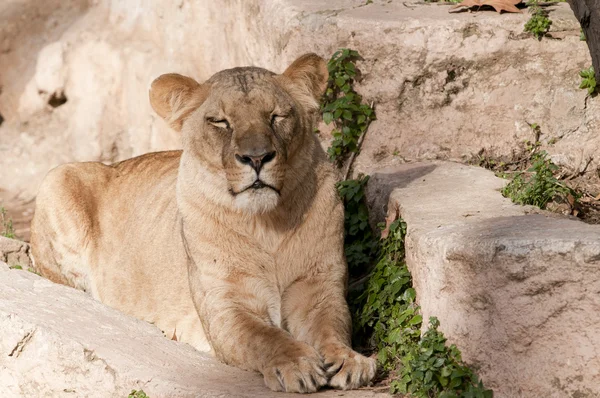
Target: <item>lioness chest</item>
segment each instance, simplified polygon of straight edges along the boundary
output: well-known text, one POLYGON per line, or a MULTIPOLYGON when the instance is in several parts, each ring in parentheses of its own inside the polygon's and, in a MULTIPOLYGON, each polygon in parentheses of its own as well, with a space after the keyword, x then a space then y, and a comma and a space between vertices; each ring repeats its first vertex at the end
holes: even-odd
POLYGON ((201 273, 201 285, 196 287, 200 294, 211 295, 213 277, 239 283, 240 276, 250 276, 252 297, 239 297, 239 299, 256 301, 257 311, 268 315, 273 324, 281 326, 281 303, 287 287, 299 279, 318 271, 312 250, 318 250, 318 246, 310 242, 324 232, 322 226, 311 225, 311 218, 300 216, 292 223, 290 214, 281 214, 276 217, 252 218, 237 213, 228 217, 217 215, 205 206, 190 209, 177 203, 175 191, 180 157, 175 152, 168 156, 135 158, 115 166, 116 173, 108 189, 104 190, 106 208, 100 210, 104 216, 99 226, 103 231, 96 245, 97 254, 92 261, 95 265, 95 282, 101 300, 115 307, 159 325, 166 331, 182 317, 197 317, 190 291, 188 268, 191 259, 186 250, 185 243, 190 246, 201 273), (183 219, 193 219, 187 239, 184 243, 183 219), (133 185, 135 180, 135 189, 125 198, 117 199, 126 185, 133 185))
MULTIPOLYGON (((176 187, 181 152, 162 152, 138 157, 110 166, 93 163, 71 165, 63 171, 57 169, 49 182, 47 192, 41 189, 36 214, 36 236, 56 236, 55 241, 49 243, 47 252, 42 244, 35 244, 41 272, 64 275, 62 282, 89 291, 99 300, 124 312, 155 324, 166 333, 206 351, 209 347, 192 298, 188 269, 190 259, 185 246, 182 231, 182 215, 177 202, 176 187), (80 202, 64 199, 81 197, 82 193, 90 196, 85 200, 95 205, 79 208, 80 202), (53 221, 53 215, 75 213, 81 213, 80 217, 53 221), (86 248, 74 251, 77 246, 86 248)), ((195 224, 188 240, 201 274, 201 284, 191 288, 203 295, 212 295, 211 281, 216 277, 236 283, 248 276, 243 283, 252 285, 240 290, 251 293, 236 299, 254 302, 255 308, 277 326, 282 325, 281 306, 287 287, 295 281, 318 271, 315 258, 323 244, 324 226, 310 226, 310 221, 302 218, 292 227, 281 220, 274 219, 250 220, 240 216, 226 222, 205 209, 194 209, 195 224)))

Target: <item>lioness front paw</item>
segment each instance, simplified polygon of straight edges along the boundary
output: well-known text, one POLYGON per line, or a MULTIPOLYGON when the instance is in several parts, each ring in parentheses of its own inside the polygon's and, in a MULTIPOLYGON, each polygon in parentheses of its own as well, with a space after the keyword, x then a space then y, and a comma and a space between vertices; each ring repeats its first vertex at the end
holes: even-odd
POLYGON ((315 392, 321 387, 327 384, 327 378, 323 366, 323 362, 318 352, 308 345, 303 345, 302 347, 288 350, 286 353, 274 358, 270 364, 264 369, 263 374, 265 383, 272 391, 280 391, 300 393, 310 393, 315 392))
POLYGON ((334 388, 344 390, 355 389, 368 384, 375 376, 377 367, 375 359, 366 357, 348 348, 334 350, 336 354, 330 356, 326 356, 325 361, 325 370, 330 378, 328 385, 334 388))

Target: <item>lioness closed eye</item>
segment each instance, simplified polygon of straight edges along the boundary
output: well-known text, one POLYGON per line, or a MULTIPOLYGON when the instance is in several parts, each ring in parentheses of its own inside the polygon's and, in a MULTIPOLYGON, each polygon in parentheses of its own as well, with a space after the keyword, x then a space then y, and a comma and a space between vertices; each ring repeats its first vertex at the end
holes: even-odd
POLYGON ((32 229, 32 247, 39 271, 49 279, 85 290, 106 304, 158 326, 167 335, 206 351, 211 350, 222 362, 263 373, 265 384, 274 391, 313 392, 325 385, 343 389, 357 388, 371 381, 376 371, 375 362, 350 349, 350 315, 345 299, 347 268, 343 252, 343 208, 335 189, 336 174, 313 133, 312 118, 328 78, 325 62, 313 53, 298 58, 281 76, 256 67, 225 69, 201 84, 190 78, 175 74, 160 75, 151 85, 150 102, 156 113, 182 134, 183 151, 152 153, 108 166, 98 163, 65 164, 49 172, 40 189, 32 229))

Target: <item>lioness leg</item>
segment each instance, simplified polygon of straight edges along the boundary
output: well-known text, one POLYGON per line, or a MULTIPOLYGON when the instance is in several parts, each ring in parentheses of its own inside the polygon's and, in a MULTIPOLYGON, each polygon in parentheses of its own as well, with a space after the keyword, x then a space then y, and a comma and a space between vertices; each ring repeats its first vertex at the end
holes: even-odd
POLYGON ((263 292, 272 290, 264 280, 247 275, 236 275, 235 281, 211 279, 211 288, 201 293, 202 289, 192 286, 192 292, 199 293, 194 297, 206 333, 217 357, 223 362, 246 369, 260 371, 264 377, 265 384, 274 391, 299 392, 303 393, 314 392, 327 383, 322 359, 318 352, 311 346, 295 339, 287 332, 274 324, 267 303, 278 294, 265 296, 263 292))
POLYGON ((296 282, 284 292, 282 306, 283 326, 296 338, 313 346, 323 356, 326 370, 331 379, 328 384, 333 387, 343 389, 354 389, 366 384, 372 380, 376 371, 376 360, 366 357, 351 349, 351 319, 342 284, 327 280, 327 277, 313 277, 296 282))
POLYGON ((36 270, 45 277, 55 282, 71 286, 94 294, 94 286, 91 278, 87 255, 93 236, 94 215, 97 207, 93 187, 106 181, 110 168, 99 163, 78 163, 59 166, 48 173, 39 190, 36 200, 36 208, 31 227, 31 243, 36 270))

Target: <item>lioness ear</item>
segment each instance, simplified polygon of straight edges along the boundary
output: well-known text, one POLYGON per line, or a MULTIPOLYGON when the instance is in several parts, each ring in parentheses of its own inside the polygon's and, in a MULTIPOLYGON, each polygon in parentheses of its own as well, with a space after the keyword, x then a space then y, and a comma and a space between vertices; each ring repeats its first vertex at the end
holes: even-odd
POLYGON ((177 74, 163 74, 154 80, 151 85, 149 95, 151 105, 155 112, 164 119, 175 131, 181 131, 182 126, 185 119, 204 102, 208 94, 208 89, 191 78, 177 74))
POLYGON ((295 89, 292 93, 302 103, 309 108, 318 108, 319 101, 327 86, 327 82, 329 76, 326 63, 321 57, 313 53, 308 53, 298 58, 287 68, 283 74, 293 82, 295 89))

